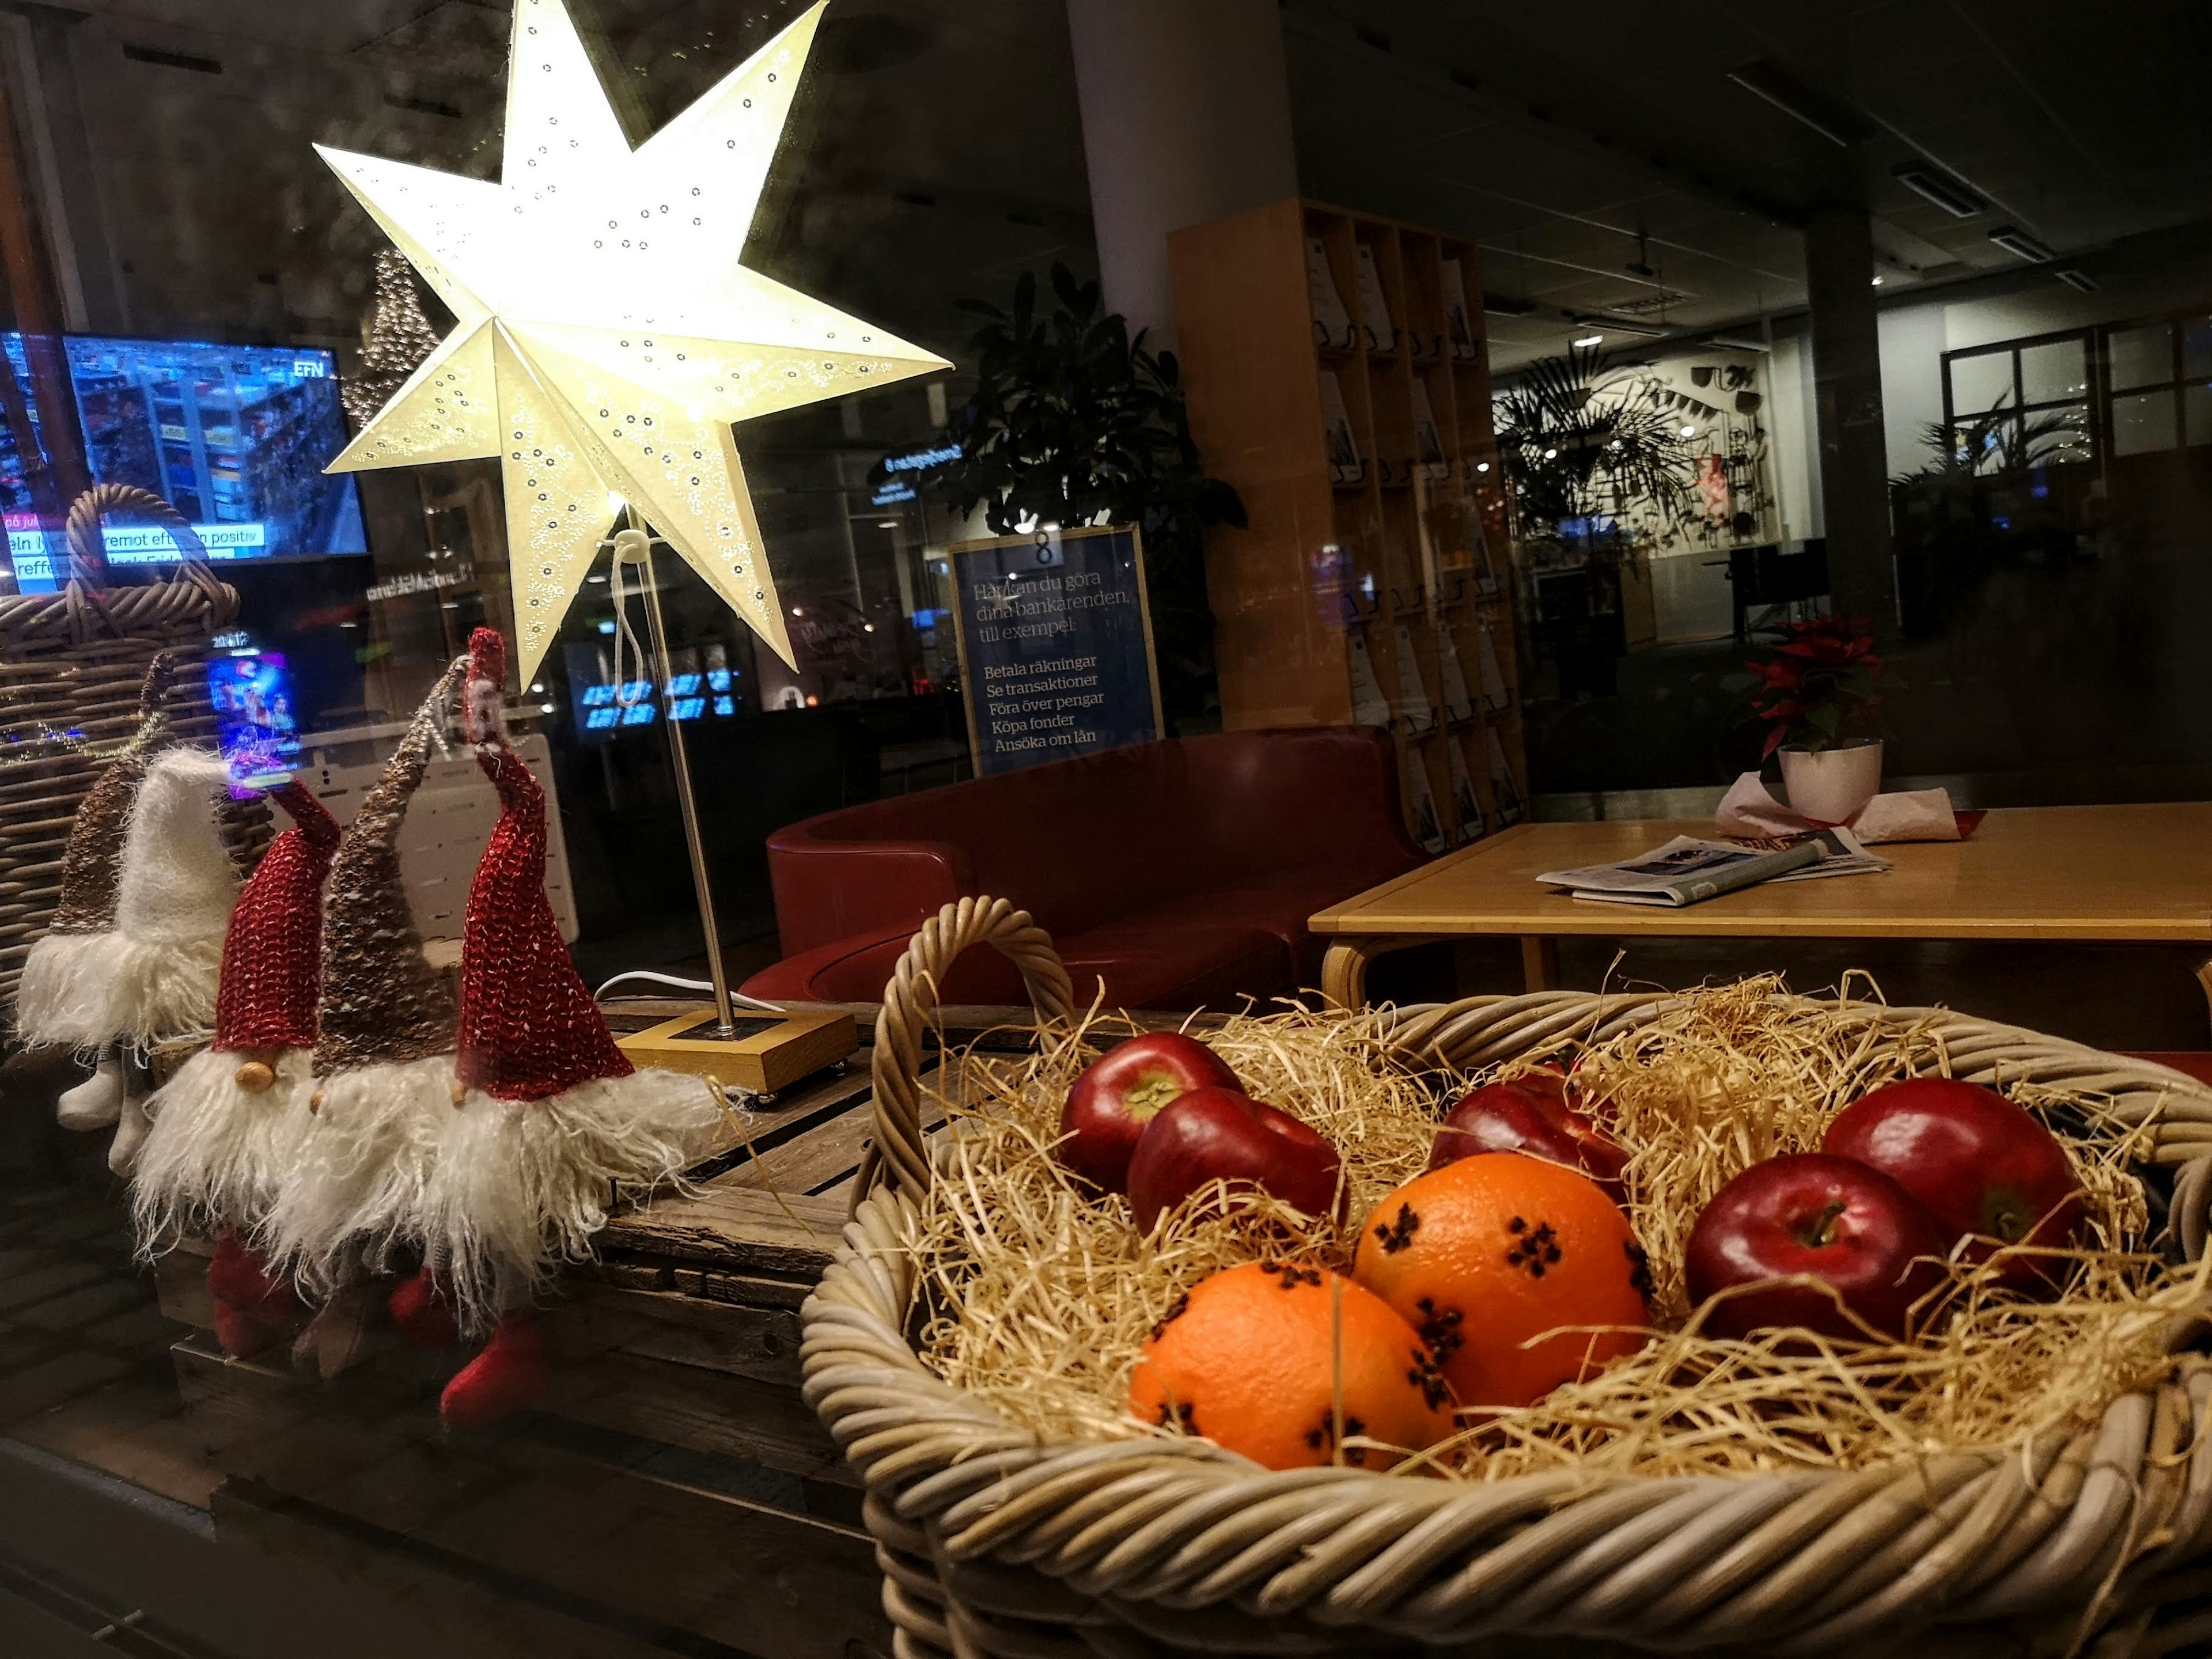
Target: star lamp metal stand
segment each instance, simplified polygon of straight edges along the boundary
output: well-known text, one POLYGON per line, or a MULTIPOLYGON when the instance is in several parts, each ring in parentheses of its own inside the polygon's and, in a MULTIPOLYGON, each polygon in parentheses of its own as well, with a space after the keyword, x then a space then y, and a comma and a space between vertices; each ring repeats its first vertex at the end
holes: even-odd
POLYGON ((851 1013, 834 1011, 735 1010, 722 955, 701 820, 689 763, 683 722, 677 718, 673 664, 653 561, 654 536, 635 526, 619 529, 611 542, 620 595, 623 568, 636 569, 648 625, 652 671, 660 695, 678 801, 705 942, 713 997, 712 1009, 684 1014, 617 1040, 633 1062, 708 1076, 718 1083, 769 1097, 823 1066, 842 1060, 858 1048, 857 1025, 851 1013))

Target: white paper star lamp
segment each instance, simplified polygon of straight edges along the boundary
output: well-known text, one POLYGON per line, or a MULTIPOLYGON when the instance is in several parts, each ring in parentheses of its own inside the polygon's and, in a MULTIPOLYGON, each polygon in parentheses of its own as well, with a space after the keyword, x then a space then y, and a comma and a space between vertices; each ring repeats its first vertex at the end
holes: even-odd
POLYGON ((562 0, 516 0, 501 176, 499 185, 319 146, 319 152, 456 315, 456 328, 330 467, 337 471, 495 456, 502 462, 521 683, 533 678, 614 515, 611 497, 623 497, 789 664, 793 659, 730 425, 951 366, 945 361, 744 267, 738 262, 823 6, 818 3, 641 147, 630 149, 562 0))

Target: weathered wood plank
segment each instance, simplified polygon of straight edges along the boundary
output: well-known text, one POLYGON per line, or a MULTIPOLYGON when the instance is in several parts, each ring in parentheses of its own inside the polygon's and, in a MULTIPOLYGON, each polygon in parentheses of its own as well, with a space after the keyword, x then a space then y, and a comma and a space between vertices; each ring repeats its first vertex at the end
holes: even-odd
POLYGON ((848 1485, 857 1484, 839 1449, 793 1389, 742 1376, 617 1351, 604 1353, 588 1365, 556 1366, 539 1409, 650 1440, 752 1462, 803 1477, 848 1485))
POLYGON ((738 1304, 733 1297, 708 1300, 673 1292, 576 1283, 568 1285, 565 1300, 542 1321, 550 1349, 563 1365, 591 1365, 609 1352, 619 1352, 659 1361, 746 1376, 795 1389, 802 1380, 799 1356, 800 1326, 796 1312, 788 1308, 738 1304))
POLYGON ((843 1207, 800 1194, 776 1194, 715 1182, 696 1196, 668 1198, 613 1218, 597 1240, 599 1249, 812 1281, 829 1265, 844 1222, 843 1207))

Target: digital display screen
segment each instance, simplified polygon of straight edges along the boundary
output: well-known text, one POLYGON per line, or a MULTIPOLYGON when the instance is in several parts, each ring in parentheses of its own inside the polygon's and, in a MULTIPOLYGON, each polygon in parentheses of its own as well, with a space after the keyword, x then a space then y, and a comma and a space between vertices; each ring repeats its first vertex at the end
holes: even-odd
POLYGON ((727 647, 718 642, 675 650, 669 680, 657 693, 652 680, 624 664, 630 677, 618 684, 612 679, 611 653, 597 644, 570 644, 563 647, 569 681, 572 713, 578 737, 586 743, 611 741, 621 729, 652 726, 660 719, 664 706, 672 720, 690 721, 735 717, 742 703, 741 672, 730 665, 727 647))
POLYGON ((210 659, 208 669, 210 702, 216 715, 219 750, 230 771, 233 795, 241 798, 290 779, 301 747, 295 701, 283 654, 247 650, 210 659))
MULTIPOLYGON (((323 350, 68 335, 61 342, 87 465, 94 483, 137 485, 168 501, 195 528, 211 561, 365 554, 368 544, 355 480, 322 471, 348 442, 333 354, 323 350)), ((19 586, 25 592, 51 591, 66 570, 67 547, 58 526, 42 524, 26 480, 26 449, 49 453, 44 413, 23 336, 7 331, 0 340, 24 400, 25 432, 0 418, 0 514, 19 586)), ((106 557, 118 566, 162 562, 176 557, 172 538, 161 528, 120 515, 103 530, 106 557)))

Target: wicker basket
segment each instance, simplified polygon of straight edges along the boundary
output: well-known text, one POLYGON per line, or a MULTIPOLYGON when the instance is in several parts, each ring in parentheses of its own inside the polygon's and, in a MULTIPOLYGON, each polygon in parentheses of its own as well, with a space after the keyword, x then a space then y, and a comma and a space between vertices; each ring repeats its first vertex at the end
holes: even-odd
MULTIPOLYGON (((878 1184, 857 1206, 842 1248, 805 1310, 805 1395, 861 1475, 900 1654, 1040 1659, 1159 1652, 1282 1654, 1450 1648, 1487 1653, 1595 1654, 1621 1649, 1785 1653, 2163 1655, 2212 1638, 2212 1569, 2198 1565, 2212 1535, 2212 1363, 2191 1358, 2171 1383, 2112 1401, 2097 1429, 2013 1452, 1961 1451, 1855 1474, 1659 1479, 1543 1474, 1473 1485, 1334 1468, 1271 1473, 1200 1442, 1041 1443, 926 1369, 904 1336, 915 1276, 897 1242, 933 1169, 919 1124, 923 1039, 945 970, 970 945, 993 945, 1021 969, 1042 1021, 1070 1018, 1069 981, 1042 930, 1001 900, 950 905, 917 934, 886 990, 873 1055, 878 1184)), ((2062 1084, 2114 1097, 2118 1116, 2137 1124, 2156 1111, 2154 1163, 2178 1171, 2171 1211, 2191 1259, 2203 1253, 2212 1163, 2212 1092, 2175 1072, 1941 1011, 1867 1008, 1877 1025, 1935 1021, 1956 1076, 2062 1084)), ((1601 1041, 1666 1012, 1670 999, 1551 993, 1403 1010, 1394 1036, 1408 1058, 1487 1066, 1571 1032, 1601 1041)))
MULTIPOLYGON (((12 1003, 24 957, 51 921, 58 902, 64 847, 78 805, 112 751, 137 727, 139 689, 150 658, 166 649, 179 659, 167 701, 172 735, 187 742, 211 738, 216 722, 197 669, 208 656, 211 637, 238 614, 238 593, 210 573, 198 537, 167 501, 133 486, 106 484, 79 496, 66 521, 72 568, 64 588, 52 594, 0 596, 0 1008, 12 1003), (169 532, 181 560, 174 579, 112 588, 101 587, 98 550, 102 515, 112 513, 138 514, 169 532)), ((236 853, 248 861, 268 839, 269 809, 257 801, 228 824, 236 853)))

